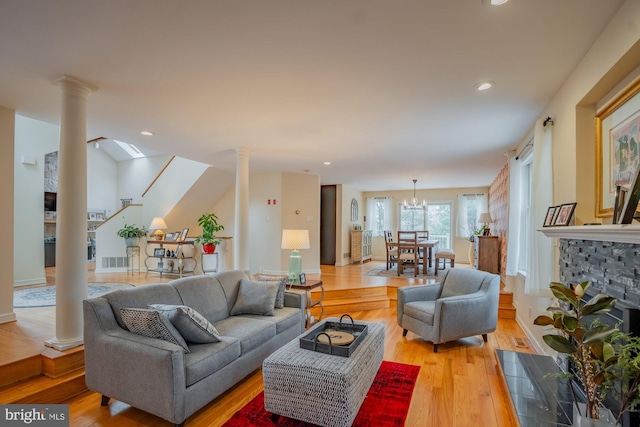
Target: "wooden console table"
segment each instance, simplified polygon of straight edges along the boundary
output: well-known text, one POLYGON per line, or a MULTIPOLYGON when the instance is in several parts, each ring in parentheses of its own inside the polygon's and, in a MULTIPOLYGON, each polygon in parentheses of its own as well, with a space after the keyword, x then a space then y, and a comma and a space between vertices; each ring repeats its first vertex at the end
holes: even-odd
POLYGON ((306 301, 305 320, 305 327, 308 328, 322 319, 324 312, 323 302, 325 294, 322 280, 309 280, 303 284, 294 284, 290 285, 290 289, 305 290, 306 301), (311 308, 319 305, 322 310, 318 319, 314 319, 311 313, 311 308), (321 297, 317 300, 312 300, 311 295, 312 290, 319 287, 321 288, 321 297))

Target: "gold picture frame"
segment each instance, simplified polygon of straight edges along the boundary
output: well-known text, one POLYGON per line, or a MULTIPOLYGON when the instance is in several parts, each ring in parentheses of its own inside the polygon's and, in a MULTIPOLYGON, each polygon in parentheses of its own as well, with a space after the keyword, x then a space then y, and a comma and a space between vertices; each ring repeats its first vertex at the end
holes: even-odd
POLYGON ((640 164, 640 100, 640 78, 638 78, 595 116, 596 138, 596 217, 612 217, 614 213, 615 195, 615 190, 618 185, 625 186, 625 179, 634 177, 636 165, 640 164), (631 148, 632 139, 635 146, 631 148))

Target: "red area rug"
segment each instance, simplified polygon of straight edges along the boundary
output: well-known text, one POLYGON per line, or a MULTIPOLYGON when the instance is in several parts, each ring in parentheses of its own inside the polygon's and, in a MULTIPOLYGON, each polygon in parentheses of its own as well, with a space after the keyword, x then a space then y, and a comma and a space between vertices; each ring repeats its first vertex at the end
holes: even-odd
MULTIPOLYGON (((410 404, 414 386, 420 370, 419 366, 383 361, 366 398, 363 403, 352 426, 363 427, 400 427, 404 426, 410 404)), ((311 424, 280 416, 278 423, 274 424, 269 413, 264 410, 264 394, 260 393, 250 402, 225 423, 223 427, 298 427, 313 426, 311 424)))

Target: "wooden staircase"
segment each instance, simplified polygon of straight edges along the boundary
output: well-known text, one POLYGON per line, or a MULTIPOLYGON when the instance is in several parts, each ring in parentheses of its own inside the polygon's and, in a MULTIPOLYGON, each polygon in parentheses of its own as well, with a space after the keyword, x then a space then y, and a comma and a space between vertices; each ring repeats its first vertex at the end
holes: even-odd
POLYGON ((84 347, 82 346, 62 352, 47 348, 40 354, 5 364, 0 367, 0 404, 32 404, 44 402, 54 404, 62 402, 87 390, 85 383, 84 362, 84 347))

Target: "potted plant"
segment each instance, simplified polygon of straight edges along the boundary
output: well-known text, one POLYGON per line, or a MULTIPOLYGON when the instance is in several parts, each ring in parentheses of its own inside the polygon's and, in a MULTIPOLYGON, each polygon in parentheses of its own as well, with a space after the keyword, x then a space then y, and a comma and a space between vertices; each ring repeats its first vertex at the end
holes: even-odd
MULTIPOLYGON (((580 381, 585 392, 586 402, 581 404, 573 392, 575 407, 574 413, 577 418, 585 417, 593 421, 588 425, 599 425, 594 422, 606 417, 600 425, 614 425, 617 421, 608 410, 602 406, 602 402, 607 392, 612 391, 616 394, 622 404, 618 417, 618 421, 624 412, 635 410, 640 402, 639 388, 640 384, 640 341, 618 331, 616 327, 602 324, 598 319, 590 320, 589 316, 597 315, 609 312, 616 305, 616 299, 603 294, 598 294, 586 302, 581 301, 585 291, 590 285, 589 281, 581 283, 572 289, 560 283, 553 282, 550 287, 555 297, 570 306, 564 307, 547 307, 552 316, 537 316, 533 323, 540 326, 551 326, 556 332, 542 337, 547 345, 557 352, 569 355, 576 367, 576 374, 569 373, 559 374, 563 377, 580 381)), ((574 425, 578 425, 574 418, 574 425)))
POLYGON ((123 227, 117 231, 117 235, 125 239, 125 243, 127 247, 135 246, 139 246, 139 238, 147 236, 148 232, 145 226, 138 227, 134 225, 130 225, 125 223, 123 227))
POLYGON ((216 237, 214 233, 225 229, 222 225, 218 224, 218 219, 215 213, 204 213, 198 220, 198 224, 203 228, 202 234, 195 239, 196 243, 202 244, 203 252, 206 254, 213 254, 217 245, 220 244, 220 240, 216 237))

